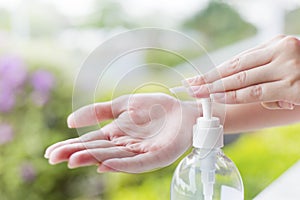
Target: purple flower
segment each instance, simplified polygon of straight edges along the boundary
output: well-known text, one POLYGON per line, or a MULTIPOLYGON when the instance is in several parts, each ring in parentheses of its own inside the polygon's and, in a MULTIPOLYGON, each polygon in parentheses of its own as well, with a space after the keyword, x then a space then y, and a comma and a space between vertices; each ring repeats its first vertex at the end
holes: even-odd
POLYGON ((20 173, 21 177, 24 182, 33 182, 35 180, 37 173, 36 175, 36 170, 34 166, 30 163, 28 162, 23 163, 20 167, 20 173))
POLYGON ((13 137, 14 134, 13 129, 9 124, 3 123, 1 124, 0 125, 0 145, 5 144, 11 141, 12 141, 13 137))
POLYGON ((12 90, 5 88, 0 91, 0 112, 6 113, 10 112, 13 108, 15 104, 15 95, 12 90))
POLYGON ((26 79, 27 75, 27 73, 24 62, 18 57, 14 56, 5 56, 0 58, 0 78, 1 88, 5 88, 3 87, 9 88, 13 90, 20 88, 24 83, 26 79))
POLYGON ((55 83, 55 79, 52 73, 49 72, 44 70, 38 70, 32 74, 31 80, 31 84, 32 84, 34 90, 32 94, 32 98, 34 102, 35 103, 40 106, 41 106, 47 103, 49 99, 50 93, 53 88, 55 83))
POLYGON ((41 92, 48 92, 54 87, 55 79, 53 75, 53 74, 48 71, 44 70, 38 70, 32 74, 31 82, 34 89, 35 90, 41 92))
POLYGON ((16 94, 19 90, 21 90, 26 80, 27 74, 27 72, 25 66, 23 62, 19 57, 13 56, 5 56, 0 58, 0 112, 8 112, 12 110, 15 104, 15 100, 16 94))

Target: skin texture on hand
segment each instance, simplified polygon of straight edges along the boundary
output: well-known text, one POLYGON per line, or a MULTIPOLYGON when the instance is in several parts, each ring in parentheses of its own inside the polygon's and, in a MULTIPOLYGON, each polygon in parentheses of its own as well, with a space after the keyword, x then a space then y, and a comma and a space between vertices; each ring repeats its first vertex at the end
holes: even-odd
POLYGON ((169 165, 179 157, 191 146, 192 138, 192 127, 200 113, 200 111, 195 103, 181 101, 165 94, 156 93, 154 94, 139 94, 122 96, 110 102, 97 103, 83 107, 71 114, 68 119, 68 126, 71 128, 77 128, 92 125, 112 118, 112 122, 98 130, 87 133, 79 137, 56 143, 51 146, 46 150, 45 155, 51 164, 55 164, 67 161, 70 168, 94 165, 98 165, 98 172, 118 171, 132 173, 140 173, 169 165))
POLYGON ((261 102, 263 106, 269 109, 294 109, 294 105, 300 105, 300 42, 296 37, 280 35, 269 41, 252 49, 246 51, 223 63, 207 73, 203 75, 187 79, 185 83, 190 86, 191 95, 197 98, 207 97, 210 93, 215 102, 230 104, 239 104, 261 102))

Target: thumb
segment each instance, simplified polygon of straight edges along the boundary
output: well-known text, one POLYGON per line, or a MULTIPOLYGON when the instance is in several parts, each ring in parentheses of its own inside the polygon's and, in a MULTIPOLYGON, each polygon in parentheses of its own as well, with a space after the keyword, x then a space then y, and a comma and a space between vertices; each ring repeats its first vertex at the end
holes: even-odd
POLYGON ((100 122, 104 120, 112 118, 113 116, 111 108, 111 102, 103 102, 105 103, 100 103, 88 105, 80 108, 68 116, 67 123, 69 128, 77 128, 92 125, 98 124, 100 122))
POLYGON ((261 104, 264 108, 272 110, 282 109, 293 110, 295 106, 294 104, 289 102, 283 101, 276 101, 274 102, 262 102, 261 104))
POLYGON ((127 109, 127 104, 126 97, 120 97, 112 101, 97 103, 88 105, 80 108, 71 114, 69 116, 67 120, 68 127, 71 128, 77 128, 87 126, 94 125, 106 120, 113 119, 117 118, 119 115, 127 109))

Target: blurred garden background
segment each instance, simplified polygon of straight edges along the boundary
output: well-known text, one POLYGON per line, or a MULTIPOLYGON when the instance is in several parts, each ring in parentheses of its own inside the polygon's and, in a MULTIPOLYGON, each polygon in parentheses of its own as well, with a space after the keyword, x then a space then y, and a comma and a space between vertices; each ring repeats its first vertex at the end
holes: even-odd
MULTIPOLYGON (((0 200, 17 200, 21 199, 36 200, 48 199, 81 200, 103 199, 108 200, 162 200, 169 199, 169 191, 172 175, 177 163, 163 169, 143 174, 96 174, 96 167, 91 167, 69 170, 65 164, 51 166, 43 156, 46 147, 58 141, 78 136, 76 130, 69 130, 66 125, 66 118, 72 110, 72 97, 73 85, 81 65, 90 52, 108 38, 116 34, 136 28, 151 27, 174 29, 192 37, 206 48, 216 65, 239 52, 271 38, 280 33, 300 35, 300 1, 226 0, 222 1, 212 0, 196 0, 182 1, 178 0, 148 1, 129 0, 125 1, 109 0, 65 0, 61 1, 39 0, 0 0, 0 200)), ((225 153, 236 163, 244 180, 245 192, 245 199, 252 199, 294 163, 300 159, 300 125, 293 125, 286 127, 274 128, 253 133, 243 133, 224 148, 225 153)), ((150 51, 141 58, 146 62, 160 63, 174 68, 185 73, 184 61, 162 53, 150 51)), ((100 88, 103 94, 96 97, 98 101, 110 99, 122 94, 113 94, 110 87, 104 85, 100 88)), ((155 70, 145 75, 157 77, 157 73, 161 73, 160 78, 165 79, 168 74, 155 70)), ((141 88, 141 92, 158 92, 160 88, 154 87, 141 88)), ((184 49, 191 58, 200 59, 197 53, 184 49)), ((81 92, 84 98, 84 85, 81 92)), ((179 48, 185 48, 183 43, 179 48)), ((127 85, 134 84, 134 80, 127 85)))

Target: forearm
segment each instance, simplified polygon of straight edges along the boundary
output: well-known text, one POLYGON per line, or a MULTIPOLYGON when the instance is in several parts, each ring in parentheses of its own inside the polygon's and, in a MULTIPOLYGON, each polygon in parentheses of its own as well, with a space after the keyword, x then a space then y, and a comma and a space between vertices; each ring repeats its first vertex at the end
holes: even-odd
POLYGON ((259 102, 254 104, 230 105, 225 105, 217 104, 214 109, 215 115, 220 117, 224 124, 224 129, 226 133, 232 133, 245 132, 257 130, 270 127, 287 125, 295 123, 300 122, 300 106, 296 106, 294 110, 269 110, 262 107, 259 102))

